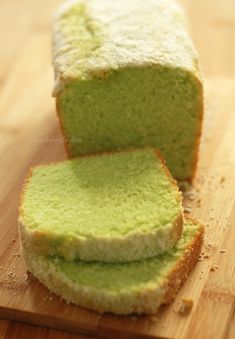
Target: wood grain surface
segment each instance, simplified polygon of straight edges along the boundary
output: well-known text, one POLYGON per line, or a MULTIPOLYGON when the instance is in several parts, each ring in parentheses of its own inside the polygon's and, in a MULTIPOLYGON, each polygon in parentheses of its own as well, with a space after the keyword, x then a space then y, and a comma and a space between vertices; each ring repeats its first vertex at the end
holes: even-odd
POLYGON ((31 276, 27 274, 25 266, 20 254, 17 221, 19 194, 26 174, 30 166, 47 163, 66 158, 55 114, 54 103, 50 95, 53 82, 53 74, 50 62, 51 26, 51 15, 61 0, 0 0, 0 38, 1 42, 0 63, 0 145, 1 158, 0 175, 1 180, 0 201, 0 317, 7 320, 0 320, 0 338, 41 338, 82 338, 86 335, 113 338, 149 338, 162 337, 166 338, 235 339, 235 198, 235 4, 234 0, 181 0, 187 11, 191 24, 193 37, 199 53, 205 76, 205 90, 206 110, 199 166, 192 193, 185 201, 185 205, 191 209, 191 215, 203 221, 206 226, 206 236, 202 259, 195 268, 173 305, 161 308, 156 316, 124 317, 98 314, 65 303, 41 285, 31 276), (191 298, 194 304, 191 314, 182 317, 175 311, 177 303, 183 297, 191 298))

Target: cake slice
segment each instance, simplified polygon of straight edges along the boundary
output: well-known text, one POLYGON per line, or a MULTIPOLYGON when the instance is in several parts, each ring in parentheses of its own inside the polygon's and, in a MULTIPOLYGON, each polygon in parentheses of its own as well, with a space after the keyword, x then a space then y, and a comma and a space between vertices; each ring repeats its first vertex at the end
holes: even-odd
POLYGON ((83 157, 45 166, 40 166, 32 169, 26 181, 22 194, 19 221, 22 236, 31 248, 41 254, 57 255, 68 260, 79 259, 87 261, 118 262, 137 260, 152 257, 174 246, 181 236, 183 220, 182 209, 182 196, 175 182, 172 178, 157 152, 151 149, 142 149, 129 152, 121 152, 83 157))
POLYGON ((192 178, 196 167, 203 114, 203 93, 201 76, 198 64, 198 59, 186 27, 186 20, 183 11, 175 1, 171 0, 75 0, 66 2, 58 11, 54 23, 53 46, 53 58, 55 73, 55 85, 54 92, 59 120, 65 137, 67 150, 70 157, 91 153, 149 146, 160 150, 174 178, 184 180, 192 178))
POLYGON ((197 221, 187 220, 185 224, 184 230, 182 238, 174 248, 165 253, 150 259, 128 263, 88 263, 80 261, 67 262, 57 257, 42 256, 32 252, 23 241, 24 256, 29 270, 36 277, 47 287, 67 301, 72 302, 78 305, 101 312, 112 312, 118 314, 143 313, 155 313, 161 304, 167 304, 173 301, 177 292, 186 280, 190 272, 197 261, 202 243, 204 228, 197 221))

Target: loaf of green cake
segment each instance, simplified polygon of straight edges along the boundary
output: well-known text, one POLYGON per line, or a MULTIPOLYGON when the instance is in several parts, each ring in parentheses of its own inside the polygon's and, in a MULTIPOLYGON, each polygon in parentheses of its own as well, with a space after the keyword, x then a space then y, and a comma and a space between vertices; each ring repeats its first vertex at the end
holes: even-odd
POLYGON ((65 136, 67 150, 70 157, 92 153, 147 146, 159 149, 166 160, 168 168, 176 179, 189 180, 193 177, 197 162, 203 112, 203 93, 201 76, 196 53, 187 30, 187 25, 184 13, 177 3, 172 0, 75 0, 66 2, 58 11, 54 22, 53 45, 53 60, 55 72, 55 82, 54 93, 60 125, 65 136))
POLYGON ((140 149, 140 150, 82 157, 45 166, 33 168, 26 181, 22 194, 19 220, 22 237, 34 251, 42 254, 57 255, 69 260, 79 259, 89 261, 117 262, 137 260, 154 256, 174 246, 182 233, 183 219, 182 196, 174 180, 169 173, 157 152, 151 149, 140 149))
POLYGON ((182 238, 174 248, 163 254, 153 258, 129 263, 90 263, 79 261, 67 262, 58 257, 42 256, 37 253, 31 251, 23 241, 23 251, 27 266, 30 271, 36 277, 46 286, 51 290, 69 302, 101 312, 112 312, 118 314, 143 313, 155 313, 160 305, 169 303, 173 301, 177 292, 186 280, 190 272, 197 261, 202 243, 203 237, 203 227, 197 221, 187 220, 185 224, 184 231, 182 238))

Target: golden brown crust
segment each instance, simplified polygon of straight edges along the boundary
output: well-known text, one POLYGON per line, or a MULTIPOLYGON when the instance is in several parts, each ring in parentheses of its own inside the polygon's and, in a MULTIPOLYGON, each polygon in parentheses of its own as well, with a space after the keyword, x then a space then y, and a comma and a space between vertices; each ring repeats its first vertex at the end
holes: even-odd
MULTIPOLYGON (((196 173, 198 160, 199 160, 199 150, 201 137, 202 131, 203 122, 204 112, 204 97, 203 86, 200 78, 196 77, 195 78, 196 82, 198 87, 202 89, 202 93, 200 99, 200 108, 198 114, 198 118, 199 122, 198 125, 198 129, 195 140, 194 147, 194 157, 192 165, 192 169, 191 176, 187 178, 184 179, 184 181, 188 181, 190 183, 192 182, 196 173)), ((177 178, 178 180, 182 180, 182 178, 177 178)))
POLYGON ((28 183, 32 175, 34 167, 30 167, 30 168, 26 177, 24 181, 20 195, 19 201, 18 214, 21 215, 22 215, 22 207, 24 196, 24 194, 26 190, 26 186, 28 183))
MULTIPOLYGON (((158 160, 159 158, 162 164, 162 167, 165 173, 169 179, 173 186, 177 187, 178 188, 177 182, 173 177, 170 172, 167 166, 166 165, 166 161, 160 151, 161 150, 155 149, 154 148, 155 155, 156 153, 158 160)), ((179 195, 178 202, 182 202, 181 192, 180 194, 179 192, 179 195)))
POLYGON ((166 164, 166 161, 161 152, 159 149, 154 149, 154 151, 157 156, 157 158, 161 160, 163 169, 173 185, 176 186, 177 186, 177 182, 172 176, 166 164))
POLYGON ((62 134, 64 138, 64 142, 63 142, 65 149, 66 153, 70 159, 71 157, 72 159, 72 154, 70 154, 70 148, 69 150, 70 145, 69 141, 66 137, 66 132, 65 134, 63 123, 62 125, 62 120, 61 116, 62 116, 60 113, 59 96, 56 96, 56 110, 57 118, 62 134))
POLYGON ((170 274, 167 278, 167 284, 166 282, 167 287, 164 298, 163 303, 166 304, 171 303, 174 299, 177 293, 187 279, 190 273, 198 260, 198 259, 203 242, 204 230, 204 225, 200 224, 201 226, 196 236, 188 247, 186 251, 178 264, 170 274))
MULTIPOLYGON (((171 236, 172 239, 179 240, 182 234, 183 230, 183 225, 184 221, 183 212, 177 216, 174 222, 175 227, 172 229, 171 236)), ((162 163, 162 167, 173 186, 174 186, 178 188, 177 182, 172 176, 167 166, 166 167, 166 162, 164 158, 159 150, 154 150, 158 158, 159 159, 160 159, 162 163)), ((179 190, 179 194, 177 200, 181 205, 182 203, 182 196, 179 190)))
POLYGON ((183 214, 179 214, 176 218, 173 224, 174 225, 174 229, 173 227, 171 234, 171 238, 172 240, 176 240, 176 241, 180 239, 182 235, 183 229, 184 219, 183 214))

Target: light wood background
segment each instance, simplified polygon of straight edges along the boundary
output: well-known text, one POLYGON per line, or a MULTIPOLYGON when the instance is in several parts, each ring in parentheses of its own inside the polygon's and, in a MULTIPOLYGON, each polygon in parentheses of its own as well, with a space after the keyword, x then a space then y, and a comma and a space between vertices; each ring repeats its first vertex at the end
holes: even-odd
MULTIPOLYGON (((235 164, 235 0, 181 0, 187 11, 191 24, 192 34, 199 53, 205 76, 206 90, 206 113, 199 167, 195 184, 198 199, 185 203, 192 205, 192 215, 198 217, 207 225, 204 251, 209 257, 199 263, 179 295, 194 299, 194 308, 188 317, 182 317, 174 312, 174 305, 164 310, 159 319, 152 317, 139 320, 101 317, 99 326, 109 327, 110 331, 108 336, 118 337, 111 329, 119 330, 123 329, 129 337, 136 338, 138 332, 142 338, 159 336, 181 338, 226 338, 231 339, 235 338, 235 317, 234 313, 235 299, 235 164), (210 266, 218 266, 215 272, 210 271, 210 266)), ((50 62, 50 27, 52 14, 60 0, 0 0, 0 7, 0 150, 1 154, 0 183, 0 307, 12 290, 18 299, 17 291, 24 288, 24 282, 9 284, 9 279, 24 275, 25 269, 18 254, 17 215, 17 208, 20 190, 25 176, 29 167, 36 164, 49 162, 65 158, 61 137, 55 116, 54 103, 50 95, 53 82, 53 74, 50 62)), ((19 323, 7 320, 0 320, 0 338, 18 339, 25 338, 86 338, 81 335, 19 323)), ((1 308, 0 314, 3 318, 5 309, 1 308)), ((16 313, 15 319, 22 320, 16 313)))

